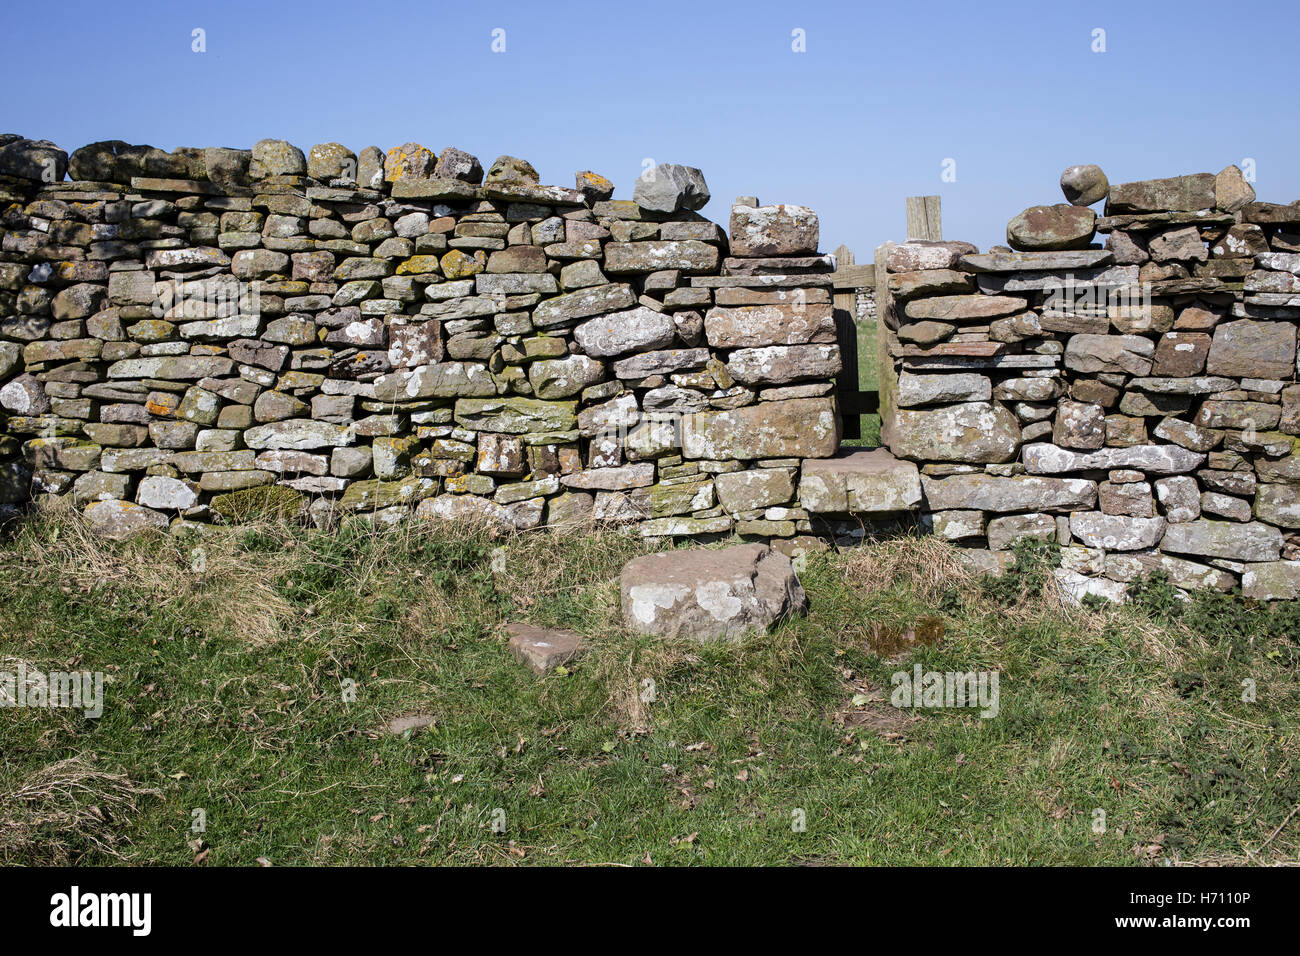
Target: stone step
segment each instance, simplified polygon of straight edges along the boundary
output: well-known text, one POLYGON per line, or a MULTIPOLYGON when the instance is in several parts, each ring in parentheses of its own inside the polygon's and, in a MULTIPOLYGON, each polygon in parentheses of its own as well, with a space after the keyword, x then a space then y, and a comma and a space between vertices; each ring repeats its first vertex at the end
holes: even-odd
POLYGON ((885 448, 870 449, 841 449, 833 458, 805 460, 799 487, 799 500, 808 511, 826 514, 888 513, 912 510, 921 504, 922 492, 919 471, 914 463, 897 459, 885 448))

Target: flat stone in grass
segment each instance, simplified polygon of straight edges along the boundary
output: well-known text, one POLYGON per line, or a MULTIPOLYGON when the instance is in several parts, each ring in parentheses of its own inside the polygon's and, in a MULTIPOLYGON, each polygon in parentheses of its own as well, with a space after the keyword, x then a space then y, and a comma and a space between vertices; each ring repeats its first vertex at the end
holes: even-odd
POLYGON ((543 628, 521 623, 509 623, 504 627, 508 635, 510 651, 536 674, 541 675, 551 671, 573 659, 581 650, 583 639, 581 635, 569 630, 543 628))
POLYGON ((159 512, 143 506, 120 500, 96 501, 86 507, 83 513, 95 533, 106 538, 119 540, 149 529, 166 530, 168 523, 166 516, 159 512))
POLYGON ((622 611, 625 624, 637 633, 668 637, 686 637, 701 641, 738 638, 750 630, 766 631, 781 619, 804 610, 808 601, 788 558, 764 544, 754 543, 719 549, 686 549, 647 555, 631 560, 623 569, 621 583, 622 611))

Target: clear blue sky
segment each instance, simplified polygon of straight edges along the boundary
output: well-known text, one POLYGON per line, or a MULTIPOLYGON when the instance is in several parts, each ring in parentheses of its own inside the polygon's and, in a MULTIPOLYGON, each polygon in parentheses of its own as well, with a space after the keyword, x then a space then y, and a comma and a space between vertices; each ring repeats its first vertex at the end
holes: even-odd
POLYGON ((316 142, 340 141, 354 150, 418 141, 437 151, 454 144, 489 162, 503 152, 528 158, 547 182, 571 186, 574 170, 591 168, 611 178, 627 199, 645 159, 699 166, 715 198, 703 212, 725 225, 734 195, 809 205, 821 215, 823 250, 846 242, 864 262, 879 241, 903 238, 905 195, 941 194, 945 236, 987 245, 1003 241, 1005 221, 1029 204, 1060 202, 1059 171, 1073 163, 1098 162, 1114 182, 1217 169, 1248 157, 1255 161, 1259 198, 1282 202, 1300 197, 1300 112, 1294 103, 1300 6, 1293 2, 1022 2, 679 2, 432 2, 278 2, 274 0, 22 3, 6 0, 0 12, 6 52, 0 59, 0 130, 52 140, 67 150, 104 138, 159 146, 249 146, 261 137, 287 138, 305 151, 316 142), (207 53, 191 52, 194 28, 205 29, 207 53), (506 52, 492 53, 492 30, 505 29, 506 52), (942 163, 955 159, 956 182, 941 181, 942 163), (791 51, 795 29, 804 30, 806 53, 791 51), (1091 52, 1097 28, 1105 31, 1106 53, 1091 52))

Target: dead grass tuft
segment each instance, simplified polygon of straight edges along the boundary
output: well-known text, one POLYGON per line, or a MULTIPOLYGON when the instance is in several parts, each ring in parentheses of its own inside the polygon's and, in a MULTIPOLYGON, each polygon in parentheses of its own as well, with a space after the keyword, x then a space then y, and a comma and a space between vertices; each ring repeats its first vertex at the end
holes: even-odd
POLYGON ((958 550, 952 545, 933 537, 901 536, 876 542, 868 547, 853 548, 842 553, 843 574, 846 581, 864 594, 887 590, 906 582, 918 598, 928 603, 935 603, 944 592, 954 587, 965 589, 974 576, 972 570, 961 561, 958 550))
POLYGON ((12 789, 0 791, 0 862, 34 865, 66 865, 91 849, 121 860, 120 848, 129 841, 123 832, 125 822, 139 811, 143 798, 161 795, 159 791, 141 787, 125 775, 97 770, 86 760, 77 756, 40 768, 12 789))

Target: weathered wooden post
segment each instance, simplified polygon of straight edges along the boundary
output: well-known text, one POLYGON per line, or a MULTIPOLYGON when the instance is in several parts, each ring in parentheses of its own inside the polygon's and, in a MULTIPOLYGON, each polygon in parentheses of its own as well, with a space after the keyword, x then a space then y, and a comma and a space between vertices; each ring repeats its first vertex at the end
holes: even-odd
POLYGON ((860 418, 856 410, 859 385, 857 343, 856 304, 856 288, 841 286, 841 273, 846 273, 854 264, 853 252, 843 243, 835 250, 836 264, 836 279, 833 290, 833 315, 842 364, 836 387, 844 437, 854 439, 861 438, 860 418))
POLYGON ((906 197, 907 239, 934 240, 942 240, 941 208, 939 195, 906 197))

